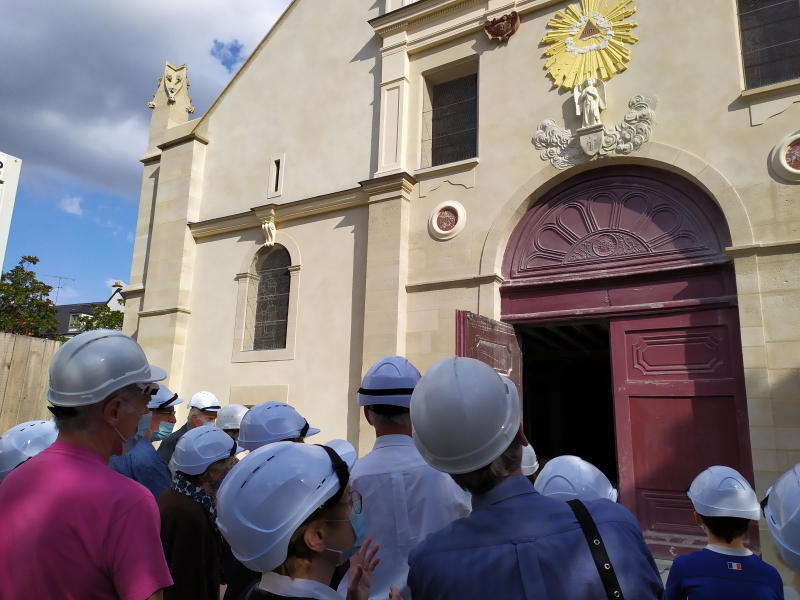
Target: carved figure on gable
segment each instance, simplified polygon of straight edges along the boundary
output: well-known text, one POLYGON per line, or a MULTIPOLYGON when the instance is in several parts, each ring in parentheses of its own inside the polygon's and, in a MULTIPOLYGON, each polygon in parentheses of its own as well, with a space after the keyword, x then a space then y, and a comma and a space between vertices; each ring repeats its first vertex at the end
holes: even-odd
POLYGON ((162 102, 159 98, 160 94, 166 95, 167 105, 175 105, 178 99, 181 95, 186 96, 178 104, 182 111, 184 106, 187 113, 194 113, 194 109, 191 105, 192 100, 188 95, 188 89, 191 83, 186 79, 187 71, 187 67, 185 64, 177 67, 166 61, 164 75, 158 80, 158 87, 157 91, 154 95, 154 100, 148 103, 149 108, 155 109, 158 106, 163 106, 162 102))
POLYGON ((607 107, 605 86, 602 80, 587 77, 582 85, 576 85, 573 91, 576 108, 576 114, 582 117, 582 128, 590 127, 601 123, 600 115, 600 111, 607 107))

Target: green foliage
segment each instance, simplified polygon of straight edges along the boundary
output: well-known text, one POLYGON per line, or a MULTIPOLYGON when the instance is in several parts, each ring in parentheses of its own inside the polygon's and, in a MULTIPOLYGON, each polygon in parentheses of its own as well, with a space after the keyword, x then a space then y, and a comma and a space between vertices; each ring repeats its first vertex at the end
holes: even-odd
POLYGON ((64 337, 57 333, 58 321, 58 309, 48 296, 53 288, 37 279, 36 274, 27 266, 37 264, 40 260, 34 256, 22 256, 18 266, 3 274, 0 280, 0 331, 21 335, 65 341, 64 337))
MULTIPOLYGON (((110 329, 121 330, 123 324, 124 312, 113 310, 105 304, 98 304, 93 307, 92 315, 79 317, 80 330, 85 331, 99 329, 110 329)), ((119 299, 118 301, 120 305, 125 306, 125 300, 119 299)))

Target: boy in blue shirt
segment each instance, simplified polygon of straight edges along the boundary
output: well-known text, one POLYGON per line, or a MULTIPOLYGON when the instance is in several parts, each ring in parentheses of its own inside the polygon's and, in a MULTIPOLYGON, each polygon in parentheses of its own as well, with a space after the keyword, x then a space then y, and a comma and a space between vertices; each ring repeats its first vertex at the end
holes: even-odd
POLYGON ((666 587, 666 600, 710 600, 714 599, 737 600, 784 600, 783 583, 776 569, 763 561, 745 548, 742 540, 752 521, 760 517, 759 504, 755 493, 745 479, 736 471, 728 467, 714 466, 701 473, 693 482, 687 494, 694 504, 696 521, 707 533, 708 545, 701 551, 677 557, 670 569, 666 587))

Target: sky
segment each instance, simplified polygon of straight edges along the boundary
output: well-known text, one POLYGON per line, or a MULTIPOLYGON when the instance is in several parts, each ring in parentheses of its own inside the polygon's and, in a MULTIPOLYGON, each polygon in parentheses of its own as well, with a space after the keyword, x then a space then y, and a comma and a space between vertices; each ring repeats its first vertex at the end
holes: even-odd
POLYGON ((0 151, 23 159, 3 271, 13 268, 24 254, 41 259, 34 269, 41 280, 56 287, 50 297, 59 304, 106 300, 116 279, 126 284, 129 280, 143 165, 137 160, 145 153, 151 113, 148 106, 167 61, 175 65, 187 64, 196 119, 203 114, 288 5, 290 0, 139 0, 130 2, 98 0, 0 2, 0 151))

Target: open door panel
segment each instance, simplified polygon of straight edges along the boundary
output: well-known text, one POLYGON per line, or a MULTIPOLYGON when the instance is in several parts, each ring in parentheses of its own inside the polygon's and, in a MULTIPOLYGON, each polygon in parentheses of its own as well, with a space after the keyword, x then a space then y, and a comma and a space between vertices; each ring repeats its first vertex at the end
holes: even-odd
MULTIPOLYGON (((654 556, 668 558, 702 548, 706 543, 705 533, 695 524, 692 505, 685 493, 694 477, 709 466, 724 465, 736 469, 753 485, 754 479, 749 433, 738 315, 737 308, 727 308, 653 317, 639 317, 611 320, 611 337, 616 432, 621 501, 639 520, 654 556)), ((753 526, 744 542, 754 551, 760 550, 757 526, 753 526)))
POLYGON ((520 346, 513 326, 508 324, 466 311, 456 310, 456 355, 476 359, 489 365, 498 373, 507 377, 516 384, 519 393, 520 401, 523 397, 522 380, 522 356, 520 346))

